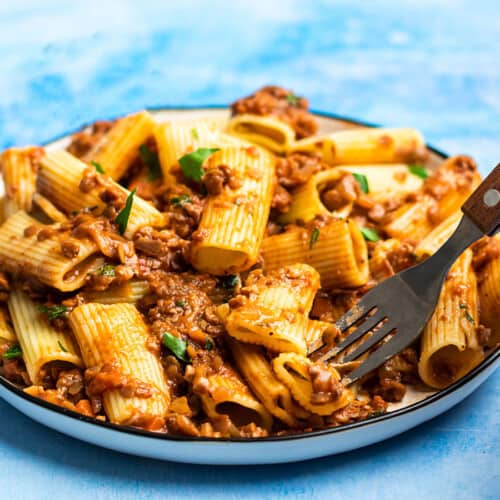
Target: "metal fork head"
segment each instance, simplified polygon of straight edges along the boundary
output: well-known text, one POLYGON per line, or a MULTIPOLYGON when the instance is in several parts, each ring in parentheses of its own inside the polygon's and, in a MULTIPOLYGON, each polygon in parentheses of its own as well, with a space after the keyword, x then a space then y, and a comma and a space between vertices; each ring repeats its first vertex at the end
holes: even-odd
MULTIPOLYGON (((355 306, 335 323, 342 333, 357 324, 357 328, 335 346, 323 346, 311 353, 312 360, 326 362, 333 358, 337 358, 356 342, 363 342, 341 360, 347 362, 352 361, 370 349, 385 338, 390 333, 397 330, 393 337, 387 344, 391 343, 394 339, 398 340, 398 344, 404 344, 399 351, 408 345, 417 338, 425 325, 432 311, 433 304, 417 296, 403 278, 405 274, 401 273, 386 280, 370 291, 355 306), (363 337, 373 331, 371 337, 363 337)), ((349 376, 348 383, 352 382, 378 366, 395 353, 391 351, 381 362, 380 357, 374 358, 376 351, 353 372, 349 376)))

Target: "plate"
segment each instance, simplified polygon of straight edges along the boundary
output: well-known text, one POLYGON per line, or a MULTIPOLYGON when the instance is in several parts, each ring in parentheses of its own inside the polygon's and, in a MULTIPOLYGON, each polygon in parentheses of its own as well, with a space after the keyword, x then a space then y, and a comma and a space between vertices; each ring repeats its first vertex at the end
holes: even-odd
MULTIPOLYGON (((490 376, 499 364, 500 348, 488 354, 481 364, 451 386, 438 392, 434 391, 409 390, 401 402, 390 405, 386 414, 373 418, 339 427, 286 436, 273 436, 265 438, 232 438, 228 439, 198 438, 160 434, 99 421, 32 397, 0 376, 0 397, 27 416, 46 426, 80 440, 117 451, 151 458, 198 464, 225 465, 239 465, 285 463, 311 459, 352 450, 390 438, 437 416, 462 401, 490 376)), ((207 117, 224 119, 229 116, 226 108, 209 107, 192 109, 154 109, 150 111, 160 120, 207 117)), ((319 134, 356 127, 373 125, 355 120, 318 112, 319 134)), ((69 143, 71 132, 46 144, 47 149, 63 148, 69 143)), ((430 167, 438 165, 446 155, 430 146, 430 167)))

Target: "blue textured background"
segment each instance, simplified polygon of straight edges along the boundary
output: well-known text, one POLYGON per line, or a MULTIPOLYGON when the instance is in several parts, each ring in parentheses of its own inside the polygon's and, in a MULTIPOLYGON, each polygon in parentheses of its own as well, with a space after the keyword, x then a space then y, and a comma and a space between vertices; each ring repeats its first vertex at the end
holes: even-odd
MULTIPOLYGON (((313 108, 348 115, 387 125, 411 125, 423 130, 428 141, 450 153, 471 153, 485 172, 500 159, 500 9, 498 1, 353 1, 319 2, 258 0, 221 2, 115 1, 5 1, 0 1, 0 146, 40 142, 97 118, 113 116, 147 106, 226 103, 266 83, 277 82, 309 97, 313 108)), ((293 498, 500 498, 500 373, 496 373, 482 388, 455 409, 429 423, 379 445, 335 457, 286 466, 227 468, 195 467, 133 458, 86 445, 38 426, 0 401, 0 498, 40 499, 114 498, 267 498, 286 496, 293 498)))

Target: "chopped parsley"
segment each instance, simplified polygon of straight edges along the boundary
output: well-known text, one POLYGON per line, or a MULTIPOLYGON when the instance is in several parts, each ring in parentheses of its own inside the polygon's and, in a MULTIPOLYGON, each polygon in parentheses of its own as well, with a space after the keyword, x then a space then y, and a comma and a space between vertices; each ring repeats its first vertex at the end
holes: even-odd
POLYGON ((105 171, 103 167, 97 162, 92 160, 90 163, 95 168, 96 172, 101 174, 105 174, 105 171))
POLYGON ((114 277, 115 275, 115 266, 111 264, 105 264, 99 268, 99 274, 103 276, 109 276, 114 277))
POLYGON ((182 300, 177 300, 176 299, 175 304, 178 307, 185 308, 186 304, 186 302, 182 300))
POLYGON ((206 159, 214 153, 220 150, 219 148, 198 148, 196 151, 186 154, 179 159, 179 163, 184 176, 189 179, 199 182, 204 175, 203 164, 206 159))
POLYGON ((162 177, 162 172, 158 154, 152 150, 145 144, 144 144, 139 147, 139 154, 142 161, 148 168, 148 180, 153 181, 162 177))
POLYGON ((466 319, 472 324, 475 324, 475 321, 471 314, 467 311, 466 310, 465 315, 466 319))
POLYGON ((199 136, 198 132, 196 128, 192 128, 191 131, 191 135, 194 140, 199 140, 199 136))
POLYGON ((320 233, 320 229, 318 228, 314 228, 311 234, 309 245, 309 249, 313 249, 312 248, 317 241, 319 237, 320 233))
POLYGON ((385 414, 386 412, 383 410, 375 410, 377 411, 373 411, 369 416, 371 418, 377 417, 385 414))
POLYGON ((53 320, 60 317, 64 316, 65 314, 68 310, 66 306, 62 305, 47 306, 43 305, 39 305, 38 310, 42 313, 47 315, 49 320, 53 320))
POLYGON ((467 304, 462 303, 459 305, 460 309, 464 309, 464 315, 467 320, 468 321, 472 324, 474 325, 475 324, 475 320, 471 314, 470 315, 467 304))
POLYGON ((58 339, 58 344, 60 348, 63 352, 68 352, 68 351, 58 339))
POLYGON ((376 230, 371 228, 361 227, 360 229, 362 234, 366 241, 375 242, 380 240, 380 236, 376 230))
POLYGON ((239 277, 236 275, 227 275, 229 276, 222 277, 221 280, 222 287, 229 290, 234 291, 234 289, 239 283, 239 277))
POLYGON ((191 203, 191 199, 188 194, 185 194, 171 198, 171 202, 174 207, 182 207, 184 204, 191 203))
POLYGON ((302 98, 292 93, 289 93, 286 97, 287 102, 292 106, 298 106, 300 100, 302 98))
POLYGON ((213 347, 213 343, 209 337, 207 336, 205 344, 205 348, 207 351, 211 351, 213 347))
POLYGON ((22 356, 22 352, 20 346, 16 344, 16 345, 11 346, 8 350, 4 352, 3 357, 5 359, 16 359, 22 356))
POLYGON ((408 164, 408 169, 410 173, 425 180, 429 177, 429 174, 427 170, 424 166, 416 164, 408 164))
POLYGON ((168 349, 180 360, 186 362, 190 361, 189 357, 187 353, 187 342, 167 332, 163 334, 162 341, 163 345, 168 349))
POLYGON ((126 231, 133 202, 133 198, 136 192, 136 188, 132 191, 131 191, 127 198, 125 206, 119 213, 115 220, 118 225, 120 234, 123 235, 126 231))
POLYGON ((353 173, 353 176, 359 185, 361 189, 365 194, 369 193, 369 187, 368 180, 365 174, 353 173))

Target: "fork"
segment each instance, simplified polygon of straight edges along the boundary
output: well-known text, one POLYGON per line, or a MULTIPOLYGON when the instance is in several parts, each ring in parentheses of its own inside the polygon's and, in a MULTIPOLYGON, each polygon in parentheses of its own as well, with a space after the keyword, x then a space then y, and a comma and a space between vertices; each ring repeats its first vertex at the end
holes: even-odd
POLYGON ((423 262, 394 275, 371 290, 352 308, 336 322, 336 327, 343 332, 355 325, 359 324, 354 331, 344 338, 338 345, 332 346, 331 341, 319 340, 322 345, 312 346, 310 355, 313 360, 326 362, 339 355, 360 339, 360 344, 342 358, 342 363, 351 363, 380 342, 380 346, 374 351, 343 379, 345 386, 359 379, 411 344, 420 334, 435 308, 443 284, 450 267, 465 249, 484 235, 493 235, 500 227, 500 164, 498 164, 461 207, 463 216, 453 235, 446 241, 436 253, 423 262), (368 332, 372 332, 371 336, 361 340, 368 332), (397 331, 393 336, 387 337, 397 331))

